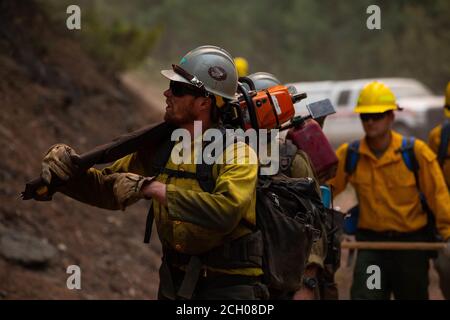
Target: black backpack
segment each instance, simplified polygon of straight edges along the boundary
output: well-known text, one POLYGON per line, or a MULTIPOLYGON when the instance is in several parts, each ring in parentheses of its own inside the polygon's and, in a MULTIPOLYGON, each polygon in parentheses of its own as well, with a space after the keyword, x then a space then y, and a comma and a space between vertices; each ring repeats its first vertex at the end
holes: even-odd
MULTIPOLYGON (((325 211, 325 221, 322 214, 322 222, 326 232, 327 248, 327 253, 324 262, 325 265, 335 271, 340 267, 340 258, 341 248, 340 241, 343 231, 344 214, 333 209, 332 196, 330 195, 331 199, 324 209, 320 209, 325 211)), ((298 149, 292 142, 290 139, 286 139, 285 142, 280 144, 280 163, 279 168, 280 172, 290 177, 292 174, 292 164, 297 153, 298 149)), ((324 188, 331 191, 327 185, 321 185, 320 189, 324 188)))
MULTIPOLYGON (((320 224, 325 214, 325 210, 321 202, 320 196, 315 189, 312 179, 307 178, 295 179, 281 174, 273 176, 259 176, 256 192, 256 226, 242 219, 242 223, 255 232, 261 231, 264 245, 263 261, 264 281, 270 289, 285 292, 297 290, 300 286, 305 266, 314 240, 320 237, 320 224)), ((155 172, 164 172, 178 178, 196 179, 204 191, 212 192, 215 186, 212 171, 213 165, 202 163, 196 165, 196 173, 184 172, 164 169, 175 142, 167 142, 158 153, 160 160, 155 163, 155 172)), ((153 221, 153 211, 150 207, 147 219, 144 242, 149 243, 153 221)), ((223 130, 224 151, 226 147, 225 131, 223 130)))
POLYGON ((321 223, 325 218, 325 211, 318 193, 311 178, 293 178, 280 174, 281 175, 260 177, 258 182, 256 211, 257 217, 257 229, 262 231, 264 245, 263 268, 266 283, 270 289, 282 292, 289 292, 296 291, 300 287, 305 266, 310 253, 312 244, 321 236, 321 223))

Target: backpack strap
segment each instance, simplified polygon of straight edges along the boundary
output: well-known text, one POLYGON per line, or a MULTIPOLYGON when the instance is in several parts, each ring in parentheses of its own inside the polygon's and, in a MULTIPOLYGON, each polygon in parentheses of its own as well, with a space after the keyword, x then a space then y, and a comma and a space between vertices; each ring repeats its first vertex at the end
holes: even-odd
MULTIPOLYGON (((214 190, 216 181, 215 180, 212 173, 213 166, 213 162, 209 164, 204 161, 200 161, 196 166, 195 178, 198 182, 202 190, 210 193, 214 190)), ((239 141, 246 142, 242 137, 229 132, 227 130, 228 127, 221 126, 218 128, 222 134, 222 145, 223 143, 222 152, 224 152, 231 145, 239 141)), ((209 155, 211 158, 216 159, 221 155, 217 154, 211 153, 213 154, 209 155)), ((204 148, 215 141, 211 142, 208 142, 203 145, 204 148)), ((203 149, 202 153, 203 156, 203 149)))
POLYGON ((347 151, 345 163, 345 172, 349 175, 353 174, 355 172, 359 158, 359 150, 360 142, 359 140, 355 140, 349 144, 347 151))
MULTIPOLYGON (((208 164, 201 160, 196 166, 196 173, 170 169, 166 168, 165 166, 168 160, 167 157, 167 161, 156 170, 160 174, 165 174, 169 177, 175 177, 181 179, 192 179, 197 180, 202 190, 208 192, 212 192, 215 186, 215 182, 212 173, 212 164, 208 164)), ((202 145, 204 149, 209 143, 202 145)), ((226 145, 226 142, 223 143, 226 145)), ((203 148, 202 150, 203 155, 203 148)))
MULTIPOLYGON (((216 182, 212 174, 213 164, 209 164, 202 160, 196 166, 196 171, 195 176, 196 177, 192 178, 197 180, 202 190, 210 193, 214 190, 216 182)), ((222 151, 224 152, 229 145, 234 143, 234 139, 227 139, 227 133, 226 128, 221 126, 219 128, 222 134, 222 141, 223 147, 222 151)), ((207 156, 217 159, 220 154, 212 154, 207 156)), ((215 141, 208 142, 203 144, 203 148, 204 148, 215 141)), ((202 148, 202 156, 203 154, 203 150, 202 148)))
POLYGON ((154 218, 153 205, 153 201, 150 206, 147 214, 146 223, 145 229, 144 240, 143 242, 147 244, 150 242, 152 231, 153 224, 154 218))
MULTIPOLYGON (((415 137, 403 137, 402 142, 402 147, 397 151, 401 152, 403 160, 408 169, 414 174, 415 179, 416 183, 416 187, 419 193, 420 200, 422 208, 427 215, 428 223, 427 228, 435 228, 435 218, 433 213, 427 201, 423 192, 421 191, 420 186, 419 174, 418 173, 420 168, 415 154, 414 149, 415 137)), ((434 232, 436 231, 432 230, 434 232)))
POLYGON ((288 139, 285 139, 284 143, 280 143, 279 148, 279 171, 286 175, 291 176, 291 166, 297 152, 298 148, 293 144, 292 140, 288 139))
MULTIPOLYGON (((153 160, 152 174, 156 176, 161 173, 161 168, 164 168, 166 164, 169 159, 171 152, 175 144, 175 141, 172 141, 170 138, 165 141, 163 141, 160 147, 156 151, 153 160)), ((154 218, 153 205, 153 201, 152 201, 147 214, 145 231, 144 238, 144 243, 149 243, 150 241, 152 230, 154 218)))
POLYGON ((443 166, 445 160, 449 157, 447 153, 449 143, 450 135, 450 121, 446 121, 443 125, 441 131, 441 136, 440 143, 437 156, 440 165, 443 166))
POLYGON ((410 171, 413 172, 416 179, 416 183, 418 188, 419 188, 418 181, 418 174, 419 166, 414 152, 414 148, 415 138, 413 137, 403 137, 402 139, 402 143, 401 147, 399 151, 401 152, 402 158, 405 164, 410 171))
POLYGON ((419 165, 415 155, 414 149, 415 139, 414 137, 403 137, 401 147, 396 152, 400 152, 404 163, 406 166, 414 175, 416 183, 416 187, 420 195, 421 201, 424 196, 420 189, 418 170, 419 172, 419 165))
MULTIPOLYGON (((216 182, 212 174, 213 164, 209 164, 202 161, 196 165, 196 171, 195 173, 176 170, 166 168, 166 165, 170 157, 172 150, 175 145, 175 142, 170 140, 163 143, 156 153, 155 159, 154 160, 153 171, 156 176, 160 174, 166 174, 170 177, 174 177, 184 179, 193 179, 197 180, 202 190, 210 193, 214 190, 216 182)), ((222 133, 223 151, 225 151, 228 146, 238 141, 244 141, 241 137, 227 132, 226 127, 219 127, 222 133)), ((144 243, 149 243, 151 235, 154 217, 152 204, 148 211, 144 239, 144 243)), ((202 150, 201 155, 203 155, 203 149, 208 145, 214 141, 202 144, 202 150)), ((209 156, 216 158, 221 154, 212 154, 209 156)))
MULTIPOLYGON (((175 143, 172 140, 170 144, 165 144, 158 150, 159 154, 154 162, 154 169, 155 175, 166 174, 170 177, 174 177, 184 179, 194 179, 198 181, 203 191, 212 192, 215 186, 215 182, 212 173, 213 164, 209 164, 202 160, 196 166, 196 172, 194 173, 165 168, 175 143)), ((228 134, 225 127, 219 127, 222 133, 223 151, 237 140, 235 136, 228 134), (228 139, 227 137, 232 137, 228 139)), ((202 156, 204 148, 215 141, 202 144, 202 153, 198 156, 202 156)), ((211 158, 216 158, 221 154, 211 154, 211 158)))

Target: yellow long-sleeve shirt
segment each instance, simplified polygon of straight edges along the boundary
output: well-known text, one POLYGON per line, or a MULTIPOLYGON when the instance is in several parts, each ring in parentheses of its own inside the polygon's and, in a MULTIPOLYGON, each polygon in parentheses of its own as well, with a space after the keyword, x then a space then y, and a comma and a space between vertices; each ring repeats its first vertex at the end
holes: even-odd
MULTIPOLYGON (((396 132, 392 132, 391 144, 385 152, 379 159, 372 153, 364 139, 360 140, 359 159, 355 172, 349 176, 345 171, 345 163, 348 144, 341 145, 337 151, 339 162, 336 176, 328 182, 332 185, 335 196, 343 191, 349 182, 353 185, 357 194, 360 208, 358 227, 380 232, 385 231, 412 232, 420 229, 426 225, 427 219, 421 205, 414 175, 406 166, 398 149, 402 146, 402 136, 396 132)), ((419 173, 420 189, 424 194, 428 203, 435 215, 438 230, 445 240, 450 237, 450 197, 441 171, 435 155, 423 141, 416 140, 414 150, 419 166, 419 173)))
MULTIPOLYGON (((155 221, 160 239, 163 244, 181 253, 192 255, 202 254, 228 241, 236 239, 251 232, 251 230, 239 222, 243 219, 255 225, 256 217, 256 187, 258 168, 257 163, 252 163, 250 159, 257 159, 253 150, 246 144, 241 142, 228 146, 224 154, 230 154, 231 158, 225 159, 224 164, 214 164, 212 170, 213 177, 216 183, 212 193, 206 192, 202 190, 197 180, 172 177, 162 174, 158 176, 157 180, 167 185, 167 207, 153 199, 153 206, 155 221)), ((110 166, 102 170, 91 168, 84 174, 69 182, 65 188, 61 190, 65 194, 82 202, 103 208, 115 210, 119 209, 113 190, 113 181, 105 178, 111 173, 130 172, 149 177, 153 163, 142 161, 145 157, 138 153, 133 153, 117 161, 110 166)), ((191 163, 175 164, 170 158, 165 168, 196 173, 196 165, 193 160, 198 155, 191 153, 191 163)), ((223 273, 261 276, 262 272, 261 268, 246 268, 225 270, 209 268, 223 273)))
MULTIPOLYGON (((429 146, 437 155, 441 140, 442 125, 439 125, 432 130, 429 135, 429 146)), ((442 168, 446 182, 448 188, 450 188, 450 159, 445 159, 442 168)), ((449 155, 450 153, 450 145, 449 143, 447 150, 447 155, 449 155)))

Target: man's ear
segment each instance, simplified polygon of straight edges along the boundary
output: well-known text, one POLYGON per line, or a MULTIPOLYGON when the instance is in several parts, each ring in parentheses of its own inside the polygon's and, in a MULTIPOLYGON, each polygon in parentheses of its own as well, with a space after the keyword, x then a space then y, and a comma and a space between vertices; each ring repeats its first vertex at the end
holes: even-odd
POLYGON ((212 104, 212 99, 209 97, 200 97, 196 99, 197 106, 198 110, 202 111, 204 110, 208 110, 211 108, 212 104))

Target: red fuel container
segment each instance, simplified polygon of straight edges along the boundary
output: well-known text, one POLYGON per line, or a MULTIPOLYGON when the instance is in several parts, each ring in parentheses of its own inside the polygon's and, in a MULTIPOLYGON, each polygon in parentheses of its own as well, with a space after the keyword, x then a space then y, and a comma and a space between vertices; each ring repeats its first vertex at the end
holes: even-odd
POLYGON ((312 119, 308 119, 298 126, 288 130, 287 139, 291 139, 293 143, 298 147, 296 148, 303 150, 310 158, 316 172, 319 177, 323 179, 329 179, 334 177, 337 167, 338 159, 333 149, 318 123, 312 119))

